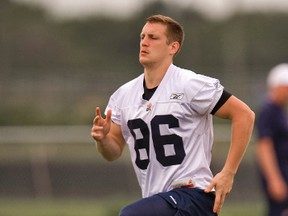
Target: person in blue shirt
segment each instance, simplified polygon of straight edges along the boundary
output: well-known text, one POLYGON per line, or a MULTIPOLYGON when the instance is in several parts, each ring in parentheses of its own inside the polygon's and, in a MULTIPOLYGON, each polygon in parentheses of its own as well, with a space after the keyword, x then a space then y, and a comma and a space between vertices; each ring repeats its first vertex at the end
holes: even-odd
POLYGON ((260 110, 258 118, 256 122, 257 134, 257 143, 256 147, 257 163, 259 168, 261 181, 263 186, 263 188, 267 203, 267 216, 288 216, 288 115, 284 107, 288 104, 288 63, 283 63, 274 67, 270 72, 267 79, 268 90, 268 94, 266 99, 260 110))

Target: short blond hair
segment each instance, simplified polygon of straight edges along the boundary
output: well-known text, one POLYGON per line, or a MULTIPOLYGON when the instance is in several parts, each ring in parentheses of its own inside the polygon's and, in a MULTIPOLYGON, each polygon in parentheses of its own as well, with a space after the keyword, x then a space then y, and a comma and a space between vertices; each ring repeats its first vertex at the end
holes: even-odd
POLYGON ((161 15, 155 15, 148 17, 146 20, 147 23, 161 23, 167 26, 167 36, 168 42, 169 44, 175 41, 177 41, 178 42, 180 46, 179 49, 176 54, 179 52, 183 44, 184 38, 184 30, 183 26, 173 19, 167 16, 161 15))

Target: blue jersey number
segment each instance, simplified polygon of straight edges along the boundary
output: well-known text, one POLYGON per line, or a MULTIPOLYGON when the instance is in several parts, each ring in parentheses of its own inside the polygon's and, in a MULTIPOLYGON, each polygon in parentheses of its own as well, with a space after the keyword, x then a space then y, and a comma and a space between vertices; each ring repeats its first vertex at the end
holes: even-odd
MULTIPOLYGON (((164 167, 174 165, 181 164, 184 159, 186 155, 184 148, 183 141, 181 137, 175 134, 161 135, 160 130, 160 125, 167 125, 171 128, 179 128, 179 120, 172 115, 156 115, 152 120, 150 124, 151 128, 151 133, 154 147, 156 155, 156 158, 164 167), (165 145, 173 145, 175 154, 170 155, 165 155, 165 145)), ((134 119, 128 121, 128 126, 132 135, 135 140, 135 144, 134 148, 136 153, 136 158, 135 162, 138 167, 143 170, 147 169, 150 162, 149 154, 150 150, 150 142, 149 144, 150 133, 149 129, 146 123, 141 119, 134 119), (140 151, 145 150, 148 156, 145 159, 141 158, 140 151), (136 128, 140 130, 142 136, 137 138, 135 132, 136 128)))

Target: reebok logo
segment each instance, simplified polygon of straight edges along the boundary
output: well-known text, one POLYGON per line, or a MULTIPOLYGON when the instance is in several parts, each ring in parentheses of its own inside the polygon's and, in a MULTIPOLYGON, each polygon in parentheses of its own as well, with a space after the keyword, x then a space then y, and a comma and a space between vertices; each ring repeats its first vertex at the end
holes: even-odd
POLYGON ((170 97, 170 99, 180 100, 184 97, 184 93, 172 93, 170 97))

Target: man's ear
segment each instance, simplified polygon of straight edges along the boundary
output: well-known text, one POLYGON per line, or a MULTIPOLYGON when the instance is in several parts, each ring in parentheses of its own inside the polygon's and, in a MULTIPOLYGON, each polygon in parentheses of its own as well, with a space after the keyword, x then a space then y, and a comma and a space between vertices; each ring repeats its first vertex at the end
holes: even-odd
POLYGON ((177 54, 180 49, 180 45, 179 42, 175 41, 170 44, 171 49, 170 50, 170 54, 174 55, 177 54))

